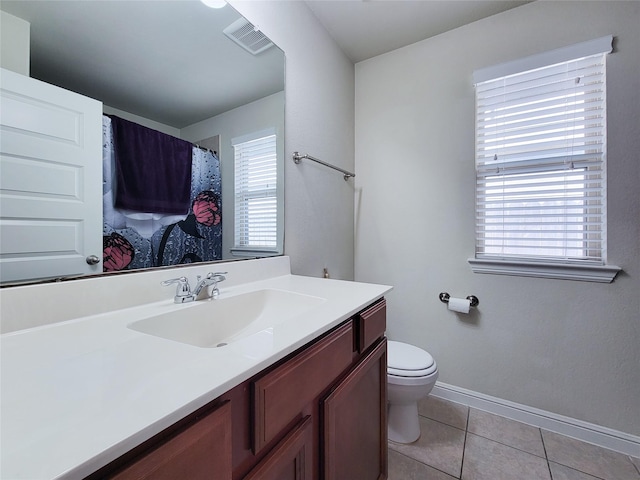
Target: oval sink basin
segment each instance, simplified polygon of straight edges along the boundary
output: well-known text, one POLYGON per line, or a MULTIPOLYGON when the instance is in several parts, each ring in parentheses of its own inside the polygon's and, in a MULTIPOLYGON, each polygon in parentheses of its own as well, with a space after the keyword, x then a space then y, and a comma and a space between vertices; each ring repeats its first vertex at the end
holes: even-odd
POLYGON ((247 293, 205 301, 200 301, 185 305, 172 311, 133 322, 127 327, 139 332, 194 346, 207 348, 223 346, 281 323, 312 309, 326 301, 322 298, 277 289, 264 289, 247 293))

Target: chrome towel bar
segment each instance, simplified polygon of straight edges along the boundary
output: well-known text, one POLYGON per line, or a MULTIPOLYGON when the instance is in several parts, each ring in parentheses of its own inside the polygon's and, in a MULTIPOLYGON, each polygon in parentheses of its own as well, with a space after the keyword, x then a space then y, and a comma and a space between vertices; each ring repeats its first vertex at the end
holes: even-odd
POLYGON ((355 177, 355 173, 352 173, 316 158, 306 154, 300 155, 297 151, 293 153, 293 159, 294 163, 299 164, 302 159, 307 159, 316 162, 333 169, 338 171, 342 173, 345 181, 349 179, 349 177, 355 177))
MULTIPOLYGON (((476 296, 472 295, 466 297, 466 299, 470 301, 470 305, 471 307, 475 307, 479 305, 479 300, 476 296)), ((449 293, 445 292, 443 292, 439 294, 439 298, 441 302, 446 303, 450 302, 449 301, 450 297, 449 293)))

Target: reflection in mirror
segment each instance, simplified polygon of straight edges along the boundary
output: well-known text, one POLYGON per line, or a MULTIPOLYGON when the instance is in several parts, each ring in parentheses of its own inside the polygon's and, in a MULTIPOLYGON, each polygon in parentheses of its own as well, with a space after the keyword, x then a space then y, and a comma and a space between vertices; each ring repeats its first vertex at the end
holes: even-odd
MULTIPOLYGON (((37 261, 26 261, 25 242, 16 240, 16 230, 3 227, 3 241, 0 245, 0 273, 3 284, 81 275, 106 271, 161 266, 171 264, 283 254, 284 53, 229 5, 213 10, 197 0, 163 1, 87 1, 81 0, 1 1, 3 29, 6 22, 21 19, 30 37, 30 77, 102 102, 97 128, 102 132, 102 150, 97 158, 85 154, 83 161, 102 164, 103 202, 91 200, 93 215, 102 218, 99 243, 104 252, 84 250, 94 240, 80 241, 73 235, 73 248, 56 247, 55 251, 36 252, 37 261), (142 129, 157 144, 177 138, 188 148, 187 170, 174 166, 175 158, 146 146, 132 146, 121 139, 122 125, 114 138, 113 121, 142 129), (134 184, 145 192, 162 187, 161 208, 123 201, 134 184), (237 184, 236 169, 244 164, 244 174, 255 176, 267 156, 273 170, 266 182, 237 184), (66 254, 73 266, 57 267, 66 254), (251 185, 242 198, 236 198, 236 190, 251 185), (159 175, 164 168, 173 175, 159 175)), ((55 237, 52 218, 27 220, 38 225, 40 237, 55 237)), ((7 158, 30 158, 26 153, 7 152, 3 146, 3 172, 7 158)), ((18 161, 11 164, 17 178, 27 176, 18 161)), ((3 181, 1 197, 17 190, 3 181)), ((31 197, 38 187, 29 186, 20 196, 31 197)), ((2 139, 9 138, 3 121, 2 139)))

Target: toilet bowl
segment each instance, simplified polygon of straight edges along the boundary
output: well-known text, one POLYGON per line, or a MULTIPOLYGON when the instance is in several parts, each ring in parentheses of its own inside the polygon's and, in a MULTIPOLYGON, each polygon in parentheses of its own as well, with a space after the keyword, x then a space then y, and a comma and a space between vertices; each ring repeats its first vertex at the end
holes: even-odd
POLYGON ((398 443, 412 443, 420 437, 420 428, 417 403, 431 392, 438 376, 437 364, 429 353, 413 345, 395 341, 388 341, 387 361, 388 403, 388 439, 398 443))

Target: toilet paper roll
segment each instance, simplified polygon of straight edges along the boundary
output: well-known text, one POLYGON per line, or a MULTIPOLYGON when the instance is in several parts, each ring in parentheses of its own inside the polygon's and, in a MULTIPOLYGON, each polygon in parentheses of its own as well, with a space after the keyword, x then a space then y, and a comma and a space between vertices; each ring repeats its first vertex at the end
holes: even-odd
POLYGON ((470 310, 470 300, 463 298, 450 297, 448 303, 448 308, 449 310, 461 313, 468 314, 470 310))

